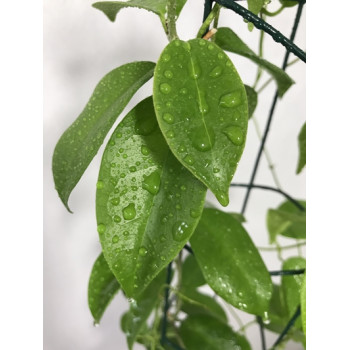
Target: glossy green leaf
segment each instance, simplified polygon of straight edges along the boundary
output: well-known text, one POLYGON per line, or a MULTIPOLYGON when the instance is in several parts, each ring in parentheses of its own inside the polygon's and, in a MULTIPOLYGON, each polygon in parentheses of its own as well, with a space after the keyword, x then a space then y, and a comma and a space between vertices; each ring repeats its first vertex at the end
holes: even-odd
MULTIPOLYGON (((287 312, 289 317, 292 317, 296 311, 297 308, 300 304, 300 291, 303 283, 304 275, 287 275, 282 277, 282 288, 286 305, 287 312)), ((293 270, 302 269, 306 268, 306 262, 304 258, 300 257, 292 257, 283 262, 283 270, 293 270)), ((301 327, 301 320, 299 317, 295 324, 297 328, 301 327)))
POLYGON ((300 1, 286 0, 279 0, 281 4, 285 7, 292 7, 298 4, 299 2, 300 1))
POLYGON ((222 307, 218 304, 214 298, 207 295, 201 293, 196 290, 192 289, 188 289, 182 292, 184 296, 182 302, 182 310, 189 315, 197 315, 208 314, 221 320, 222 321, 226 322, 227 320, 226 314, 222 307))
MULTIPOLYGON (((267 226, 270 238, 271 243, 275 242, 277 235, 281 235, 292 238, 297 239, 306 239, 306 212, 302 211, 291 202, 289 201, 285 201, 276 209, 269 209, 267 215, 267 226)), ((301 200, 300 199, 299 203, 306 208, 306 202, 301 200)))
MULTIPOLYGON (((166 17, 168 0, 130 0, 126 2, 118 1, 107 1, 97 2, 91 5, 95 8, 100 10, 113 22, 114 22, 118 13, 121 9, 130 7, 144 9, 152 12, 159 16, 160 19, 165 30, 167 30, 166 23, 166 17)), ((187 0, 177 0, 176 5, 176 14, 178 17, 180 13, 187 0)))
POLYGON ((150 62, 133 62, 122 66, 115 69, 109 73, 99 82, 86 106, 82 112, 72 125, 63 133, 57 144, 54 152, 52 166, 54 178, 55 186, 62 201, 69 211, 68 200, 71 192, 81 177, 100 147, 106 135, 121 112, 138 89, 153 76, 154 63, 150 62))
POLYGON ((148 286, 137 298, 130 301, 130 308, 123 321, 123 331, 127 334, 127 338, 128 348, 132 349, 135 341, 139 333, 142 329, 150 315, 152 311, 155 307, 162 299, 162 293, 166 278, 166 270, 163 270, 148 286))
POLYGON ((306 164, 306 123, 304 123, 302 127, 298 136, 299 156, 299 158, 296 173, 299 174, 302 170, 306 164))
POLYGON ((193 250, 198 263, 209 286, 221 297, 234 306, 249 313, 264 316, 268 310, 269 304, 272 294, 272 283, 271 278, 261 257, 256 247, 247 233, 239 221, 238 221, 229 214, 213 209, 204 209, 201 219, 190 241, 193 250))
POLYGON ((90 311, 94 319, 94 323, 98 324, 104 312, 111 301, 120 288, 120 285, 111 271, 102 253, 101 253, 95 262, 93 266, 92 271, 90 277, 88 289, 88 302, 90 311))
POLYGON ((255 110, 257 106, 258 100, 258 95, 256 91, 251 87, 247 85, 244 85, 245 87, 248 103, 248 117, 249 119, 252 117, 255 110))
POLYGON ((227 206, 229 202, 228 195, 229 186, 244 148, 248 119, 248 107, 246 94, 243 83, 227 55, 218 47, 214 44, 202 39, 195 39, 188 42, 174 40, 164 49, 156 66, 154 81, 154 100, 158 122, 169 146, 173 153, 184 166, 188 169, 212 191, 223 206, 227 206))
POLYGON ((305 335, 306 335, 306 274, 304 274, 304 278, 300 294, 301 313, 302 325, 303 330, 305 335))
POLYGON ((270 74, 275 80, 277 84, 279 97, 280 96, 281 98, 294 82, 284 71, 271 63, 256 55, 230 28, 225 27, 219 28, 215 36, 215 43, 222 48, 222 49, 248 58, 260 66, 270 74))
POLYGON ((128 297, 136 297, 167 264, 178 254, 194 231, 202 211, 206 192, 205 187, 184 168, 171 153, 159 129, 154 112, 152 98, 150 97, 141 102, 133 109, 128 114, 116 128, 107 145, 102 159, 97 187, 96 210, 98 229, 103 250, 108 263, 128 297))
POLYGON ((257 15, 261 10, 265 2, 265 0, 247 0, 248 4, 248 10, 252 12, 257 15))
POLYGON ((180 335, 186 347, 186 350, 231 350, 237 348, 244 350, 252 350, 248 342, 243 336, 236 333, 226 324, 211 316, 207 315, 194 315, 189 317, 181 324, 180 331, 180 335))
POLYGON ((195 289, 200 286, 205 284, 206 282, 201 271, 195 258, 193 255, 188 255, 182 266, 182 271, 181 288, 184 290, 195 289))

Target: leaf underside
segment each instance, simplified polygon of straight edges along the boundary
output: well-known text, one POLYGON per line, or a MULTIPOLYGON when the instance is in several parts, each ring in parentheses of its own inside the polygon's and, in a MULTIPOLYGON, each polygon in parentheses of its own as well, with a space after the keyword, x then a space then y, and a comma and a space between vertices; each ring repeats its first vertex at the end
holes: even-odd
POLYGON ((96 202, 96 214, 100 239, 106 260, 128 297, 136 297, 167 264, 172 261, 191 236, 197 224, 203 208, 206 191, 205 187, 182 166, 171 153, 158 127, 154 112, 152 98, 150 97, 137 104, 116 128, 107 145, 102 159, 97 187, 96 202))
POLYGON ((152 77, 155 64, 151 62, 132 62, 124 65, 115 69, 106 75, 97 85, 89 101, 83 111, 75 121, 63 134, 55 147, 52 164, 53 175, 56 189, 63 203, 69 211, 68 200, 71 192, 74 188, 102 144, 106 135, 118 117, 137 90, 152 77))
POLYGON ((298 136, 298 137, 299 157, 298 162, 296 173, 299 174, 305 166, 306 164, 306 123, 304 123, 302 127, 298 136))
POLYGON ((248 115, 249 119, 252 117, 255 110, 257 106, 258 102, 258 95, 256 91, 251 87, 247 85, 244 85, 245 87, 247 97, 248 105, 248 115))
POLYGON ((227 206, 229 202, 228 195, 229 186, 244 148, 248 121, 248 109, 247 98, 244 86, 232 63, 224 52, 214 44, 202 39, 195 39, 187 42, 174 40, 164 49, 156 66, 154 80, 154 101, 157 118, 160 128, 170 148, 179 161, 210 189, 223 206, 227 206))

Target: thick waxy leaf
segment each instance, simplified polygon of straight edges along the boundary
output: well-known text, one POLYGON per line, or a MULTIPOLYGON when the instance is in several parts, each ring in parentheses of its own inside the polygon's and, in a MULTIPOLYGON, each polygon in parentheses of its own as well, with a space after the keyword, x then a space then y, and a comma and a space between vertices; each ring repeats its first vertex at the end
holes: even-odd
POLYGON ((228 325, 209 315, 194 315, 189 317, 181 324, 180 331, 180 335, 186 347, 186 350, 231 350, 237 348, 244 350, 252 350, 247 340, 241 335, 235 333, 228 325))
POLYGON ((280 96, 281 98, 294 82, 283 70, 256 55, 230 28, 222 27, 224 28, 219 28, 215 36, 215 43, 219 46, 224 50, 235 53, 242 56, 248 58, 254 62, 259 65, 270 74, 275 80, 277 84, 279 97, 280 96))
MULTIPOLYGON (((289 318, 293 316, 297 308, 300 304, 300 291, 303 283, 304 275, 287 275, 282 277, 282 288, 289 318)), ((298 257, 293 257, 286 260, 283 264, 283 270, 291 270, 304 269, 306 266, 306 262, 304 258, 298 257)), ((301 320, 299 317, 295 324, 297 328, 301 327, 301 320)))
POLYGON ((244 85, 245 87, 248 103, 248 115, 249 119, 251 118, 256 108, 258 101, 258 95, 256 91, 251 87, 247 85, 244 85))
POLYGON ((296 173, 299 174, 302 170, 306 164, 306 124, 305 122, 298 136, 299 154, 299 158, 296 173))
POLYGON ((140 87, 153 76, 154 63, 150 62, 133 62, 115 69, 106 75, 99 83, 95 89, 88 103, 82 112, 72 125, 66 130, 59 140, 54 151, 52 167, 56 189, 63 203, 69 211, 68 200, 70 194, 102 144, 105 137, 119 115, 123 110, 131 98, 140 87))
POLYGON ((306 274, 304 274, 304 278, 300 294, 301 313, 302 325, 303 330, 305 335, 306 335, 306 274))
POLYGON ((240 223, 229 214, 213 209, 204 209, 201 219, 190 241, 193 250, 198 263, 209 286, 220 296, 235 307, 247 312, 265 317, 272 294, 272 284, 270 276, 262 259, 257 249, 248 234, 240 223))
POLYGON ((182 272, 181 287, 183 290, 187 290, 191 289, 193 290, 200 286, 205 284, 206 282, 201 271, 195 258, 193 255, 189 255, 184 262, 182 266, 182 272))
POLYGON ((114 275, 109 268, 107 263, 102 253, 101 253, 95 262, 91 273, 89 282, 88 291, 88 302, 90 310, 96 324, 98 324, 105 310, 113 298, 120 288, 120 286, 114 275))
POLYGON ((188 42, 174 40, 164 49, 156 66, 154 81, 154 102, 159 125, 173 153, 180 161, 185 166, 213 192, 221 204, 225 206, 229 204, 228 193, 229 186, 244 148, 248 119, 248 108, 245 88, 238 74, 226 54, 214 44, 202 39, 195 39, 188 42))
POLYGON ((142 329, 151 313, 154 308, 157 304, 162 298, 161 292, 165 283, 166 276, 166 272, 164 269, 148 286, 135 300, 130 301, 130 309, 127 314, 123 318, 123 331, 127 334, 127 338, 128 348, 132 349, 137 336, 142 329))
MULTIPOLYGON (((289 201, 286 201, 279 206, 276 210, 272 209, 269 209, 267 215, 267 226, 270 238, 271 243, 275 242, 277 235, 281 235, 292 238, 297 239, 306 239, 306 212, 299 209, 296 205, 289 201)), ((306 202, 300 200, 299 203, 306 208, 306 202)))
POLYGON ((148 98, 136 106, 117 127, 107 145, 102 159, 97 187, 96 210, 98 229, 104 254, 109 265, 128 297, 136 297, 165 266, 178 254, 194 231, 202 211, 206 192, 205 187, 184 168, 171 153, 158 127, 153 107, 152 98, 148 98))
POLYGON ((254 14, 258 14, 262 8, 264 4, 265 1, 263 0, 247 0, 248 4, 248 10, 254 13, 254 14))
MULTIPOLYGON (((162 23, 165 30, 167 30, 166 25, 166 16, 168 0, 130 0, 126 2, 118 1, 111 1, 95 2, 92 6, 100 10, 113 22, 114 22, 119 11, 124 8, 131 7, 143 9, 150 11, 158 15, 162 23)), ((176 13, 178 17, 180 13, 187 0, 177 0, 176 5, 176 13)))

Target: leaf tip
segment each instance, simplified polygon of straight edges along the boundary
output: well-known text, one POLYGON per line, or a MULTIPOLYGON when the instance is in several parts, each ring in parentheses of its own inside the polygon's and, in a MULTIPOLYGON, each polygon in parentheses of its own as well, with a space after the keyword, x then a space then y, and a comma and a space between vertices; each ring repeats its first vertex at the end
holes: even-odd
POLYGON ((225 207, 228 206, 229 202, 229 198, 227 193, 222 192, 218 192, 216 195, 216 197, 220 204, 225 207))

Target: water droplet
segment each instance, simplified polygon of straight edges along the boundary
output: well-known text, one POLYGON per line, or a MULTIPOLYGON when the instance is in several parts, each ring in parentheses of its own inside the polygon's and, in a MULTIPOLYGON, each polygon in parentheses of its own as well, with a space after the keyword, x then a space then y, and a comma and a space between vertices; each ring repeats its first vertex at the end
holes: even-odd
POLYGON ((180 94, 184 95, 187 94, 188 90, 186 88, 182 88, 180 91, 180 94))
POLYGON ((160 184, 160 175, 158 171, 155 171, 150 174, 151 175, 145 176, 144 180, 142 184, 142 188, 146 190, 153 195, 157 194, 159 190, 160 184))
POLYGON ((170 114, 170 113, 166 113, 163 115, 163 119, 166 123, 171 124, 175 123, 174 122, 174 118, 173 115, 170 114))
POLYGON ((103 234, 106 230, 106 226, 104 224, 100 224, 97 226, 97 230, 99 234, 103 234))
POLYGON ((169 79, 171 79, 173 76, 173 72, 169 70, 167 70, 164 72, 164 76, 169 79))
POLYGON ((104 187, 104 182, 102 181, 98 181, 96 184, 96 188, 99 189, 103 189, 104 187))
POLYGON ((114 237, 113 235, 112 241, 113 243, 117 243, 119 241, 119 237, 115 235, 114 237))
POLYGON ((189 75, 194 79, 198 79, 200 77, 201 73, 201 69, 199 64, 197 60, 191 60, 190 64, 189 65, 189 75))
POLYGON ((182 206, 180 204, 176 204, 175 208, 178 210, 182 209, 182 206))
POLYGON ((178 148, 178 152, 181 153, 185 152, 186 150, 185 146, 184 145, 180 145, 178 148))
POLYGON ((129 171, 132 172, 136 172, 136 170, 137 170, 135 166, 131 166, 130 168, 129 166, 129 171))
POLYGON ((199 217, 201 213, 200 210, 190 209, 190 216, 193 218, 197 218, 199 217))
POLYGON ((120 202, 120 198, 116 197, 117 198, 114 198, 111 200, 111 204, 115 206, 118 206, 120 202))
POLYGON ((238 296, 241 297, 243 297, 243 292, 239 291, 241 292, 238 292, 238 296))
POLYGON ((192 165, 194 164, 194 160, 191 155, 187 154, 184 158, 184 162, 188 164, 188 165, 192 165))
POLYGON ((263 314, 262 321, 263 319, 263 323, 267 325, 270 324, 271 321, 269 315, 267 311, 266 310, 263 314))
POLYGON ((226 108, 232 108, 237 106, 241 104, 241 92, 239 91, 235 91, 233 92, 222 96, 219 103, 220 106, 226 108))
POLYGON ((161 222, 164 223, 166 223, 168 221, 168 217, 165 215, 164 214, 161 218, 161 222))
POLYGON ((219 168, 215 168, 214 167, 213 172, 216 173, 220 172, 220 169, 219 168))
POLYGON ((170 85, 166 83, 164 83, 160 84, 160 88, 159 86, 161 92, 164 94, 169 94, 171 91, 171 87, 170 85))
POLYGON ((148 251, 147 250, 145 247, 141 246, 139 249, 138 254, 139 252, 139 255, 143 257, 146 256, 148 251))
POLYGON ((228 138, 232 143, 238 146, 242 145, 244 141, 244 136, 241 128, 237 126, 227 126, 223 132, 228 138))
POLYGON ((209 109, 209 107, 206 101, 205 94, 205 92, 201 90, 199 92, 198 106, 200 113, 204 114, 208 113, 209 109))
POLYGON ((173 104, 169 101, 166 102, 166 107, 170 108, 172 105, 173 104))
POLYGON ((186 191, 187 188, 186 185, 181 185, 180 188, 182 191, 186 191))
POLYGON ((188 51, 190 51, 191 47, 189 43, 187 42, 183 42, 183 47, 188 51))
POLYGON ((99 327, 99 323, 96 321, 94 321, 93 324, 94 327, 98 328, 99 327))
POLYGON ((202 38, 199 42, 200 47, 201 46, 205 46, 206 45, 206 41, 203 39, 202 38))
POLYGON ((167 241, 166 240, 166 238, 165 234, 162 234, 160 237, 160 241, 163 242, 167 241))
POLYGON ((119 150, 120 153, 123 153, 124 151, 123 147, 122 149, 121 147, 119 150))
POLYGON ((214 49, 214 45, 210 44, 209 43, 208 48, 210 51, 214 49))
POLYGON ((232 63, 229 59, 226 63, 227 68, 228 67, 232 66, 232 63))
POLYGON ((172 56, 166 53, 164 55, 163 53, 162 59, 165 63, 166 62, 170 61, 171 57, 172 56))
POLYGON ((160 255, 160 259, 163 261, 164 261, 166 260, 165 256, 162 255, 161 257, 160 255))
POLYGON ((125 220, 131 220, 135 218, 136 214, 135 205, 134 203, 130 203, 127 207, 124 208, 122 212, 123 212, 123 216, 125 220))
POLYGON ((174 223, 172 230, 172 236, 174 240, 179 242, 183 240, 189 231, 189 227, 187 223, 183 221, 178 221, 174 223))
POLYGON ((157 122, 155 118, 151 118, 146 115, 143 115, 141 116, 145 118, 141 118, 137 119, 135 126, 135 132, 140 135, 146 136, 150 134, 155 130, 157 126, 157 122))
POLYGON ((176 45, 177 47, 180 46, 180 40, 174 40, 175 47, 176 45))
POLYGON ((121 222, 121 217, 117 215, 113 218, 114 222, 118 223, 121 222))
POLYGON ((217 193, 216 197, 220 203, 221 205, 226 206, 229 204, 229 200, 228 195, 223 192, 218 192, 218 195, 217 193))
POLYGON ((210 77, 214 77, 215 78, 220 76, 221 75, 223 70, 221 66, 216 66, 210 73, 209 75, 210 77))
POLYGON ((174 138, 175 134, 174 135, 174 131, 170 130, 166 133, 166 136, 169 138, 174 138))
POLYGON ((219 53, 218 56, 219 59, 223 59, 224 58, 224 54, 223 53, 219 53))
POLYGON ((193 132, 191 136, 192 140, 192 145, 199 151, 204 152, 209 151, 213 147, 215 139, 215 135, 213 129, 210 127, 206 128, 199 128, 193 132))
POLYGON ((143 145, 141 147, 141 153, 146 156, 147 155, 149 155, 150 151, 150 150, 147 146, 143 145))
POLYGON ((121 138, 122 137, 122 133, 118 132, 116 135, 116 138, 121 138))
POLYGON ((124 231, 123 234, 124 236, 128 236, 129 235, 129 231, 124 231))

